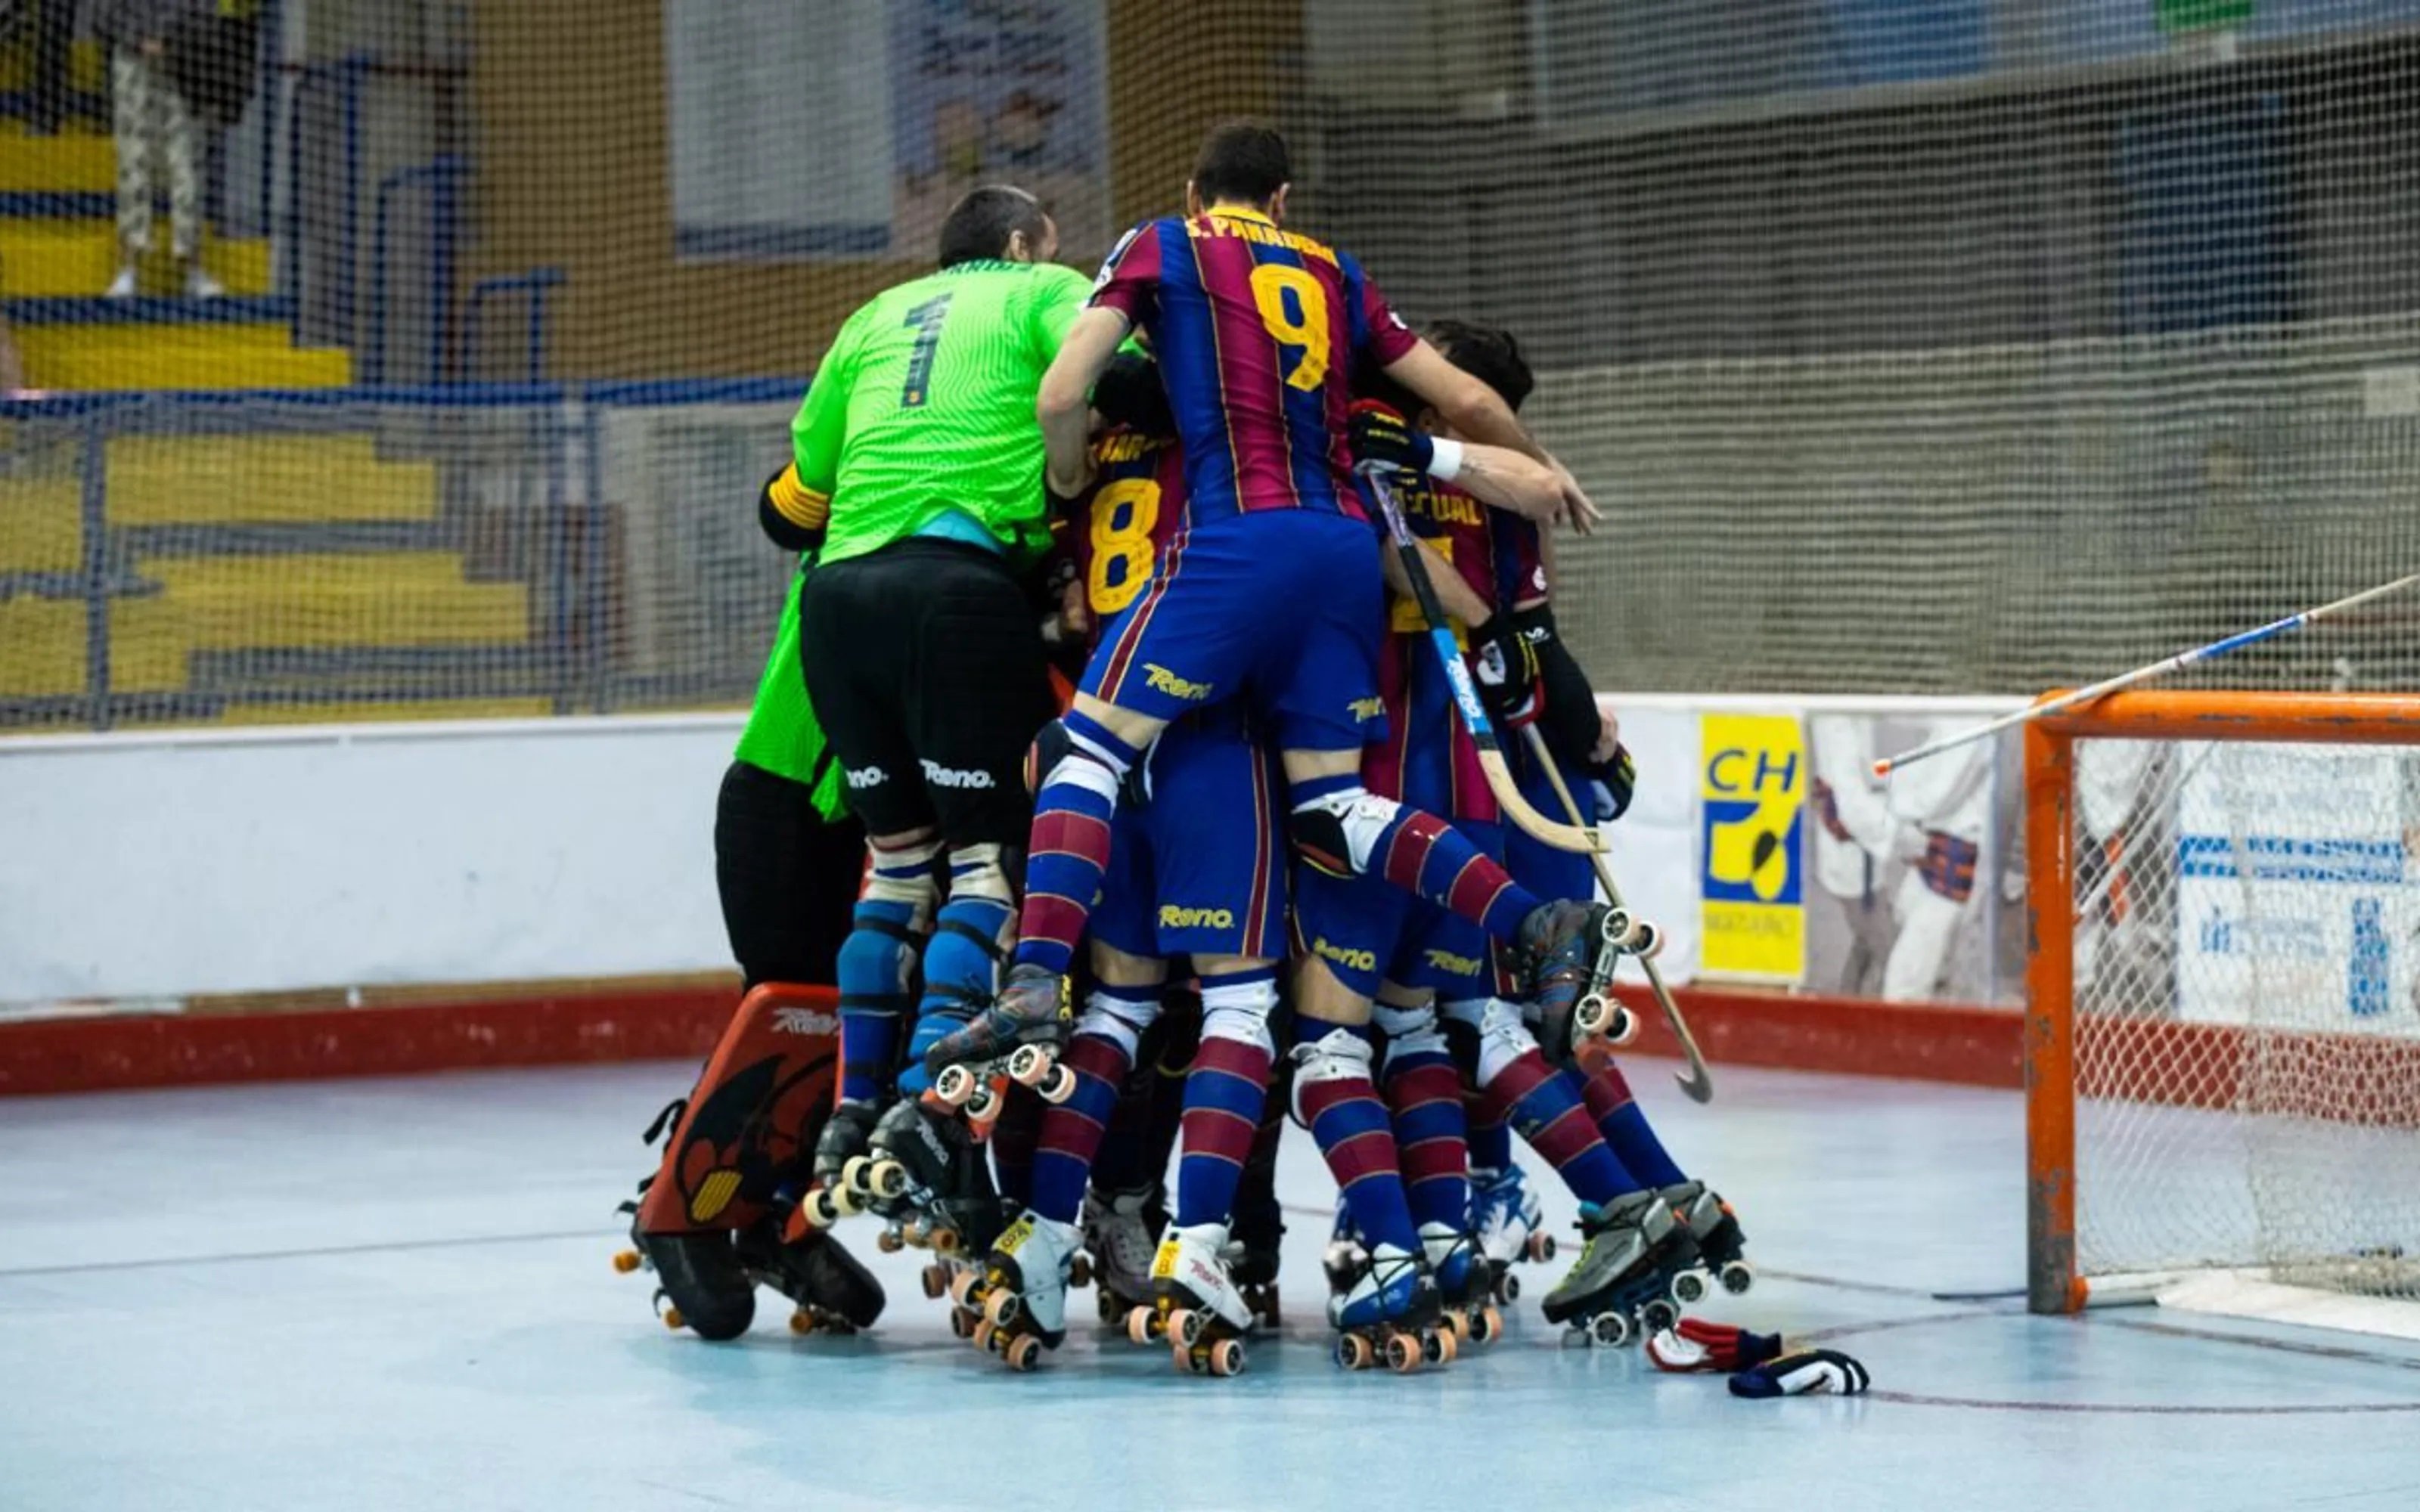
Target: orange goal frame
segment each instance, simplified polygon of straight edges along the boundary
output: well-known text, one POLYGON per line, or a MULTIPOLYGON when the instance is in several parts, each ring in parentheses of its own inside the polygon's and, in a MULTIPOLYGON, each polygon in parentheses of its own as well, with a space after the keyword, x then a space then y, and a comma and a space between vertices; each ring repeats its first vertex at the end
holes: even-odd
MULTIPOLYGON (((2086 1304, 2089 1289, 2075 1266, 2075 1125, 2076 1074, 2073 979, 2075 924, 2073 827, 2075 739, 2087 737, 2420 746, 2420 697, 2390 694, 2318 694, 2158 690, 2118 692, 2086 705, 2040 717, 2023 727, 2027 879, 2028 998, 2023 1040, 2027 1127, 2027 1307, 2035 1313, 2072 1313, 2086 1304)), ((2243 1035, 2226 1026, 2159 1024, 2139 1031, 2194 1044, 2204 1055, 2240 1055, 2243 1035)))

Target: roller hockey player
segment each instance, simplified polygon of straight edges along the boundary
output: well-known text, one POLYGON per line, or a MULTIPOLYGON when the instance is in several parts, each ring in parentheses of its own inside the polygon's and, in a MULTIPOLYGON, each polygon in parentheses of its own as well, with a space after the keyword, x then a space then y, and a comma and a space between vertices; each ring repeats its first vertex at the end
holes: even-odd
MULTIPOLYGON (((1522 518, 1497 511, 1488 521, 1496 536, 1494 603, 1510 606, 1472 637, 1512 676, 1481 674, 1478 683, 1498 721, 1510 728, 1534 720, 1559 770, 1580 777, 1598 823, 1616 822, 1629 807, 1635 781, 1634 764, 1554 624, 1543 532, 1522 518)), ((1605 1146, 1637 1182, 1654 1192, 1679 1221, 1680 1238, 1662 1251, 1672 1300, 1694 1304, 1713 1283, 1738 1293, 1750 1285, 1740 1225, 1719 1195, 1682 1174, 1651 1127, 1618 1066, 1598 1045, 1580 1055, 1572 1030, 1548 1015, 1534 1026, 1566 1091, 1577 1099, 1605 1146)), ((1488 1117, 1473 1127, 1473 1164, 1497 1172, 1478 1225, 1492 1267, 1508 1265, 1534 1236, 1534 1222, 1513 1216, 1525 1213, 1502 1126, 1488 1117)), ((1428 336, 1450 361, 1483 379, 1517 411, 1533 386, 1533 378, 1512 335, 1495 328, 1445 320, 1429 327, 1428 336)), ((1507 868, 1542 897, 1593 898, 1596 885, 1587 857, 1554 850, 1513 829, 1505 835, 1507 868)), ((1514 749, 1513 771, 1528 796, 1543 809, 1559 808, 1552 781, 1523 740, 1514 749)), ((1450 422, 1432 412, 1422 417, 1423 428, 1451 435, 1450 422)), ((1488 1099, 1487 1112, 1514 1105, 1511 1099, 1488 1099)))
MULTIPOLYGON (((1012 1365, 1025 1367, 1063 1337, 1068 1271, 1083 1236, 1077 1221, 1094 1158, 1139 1046, 1161 1015, 1170 957, 1188 959, 1198 979, 1202 1010, 1198 1044, 1186 1077, 1176 1210, 1151 1265, 1156 1304, 1135 1310, 1134 1331, 1168 1336, 1180 1367, 1225 1376, 1240 1370, 1253 1311, 1228 1273, 1229 1216, 1260 1122, 1275 1049, 1270 1030, 1286 899, 1271 767, 1240 704, 1231 703, 1174 721, 1126 777, 1131 797, 1116 813, 1101 906, 1091 918, 1091 989, 1061 1063, 1073 1076, 1073 1094, 1044 1116, 1030 1209, 993 1247, 983 1286, 985 1333, 1012 1365)), ((1142 594, 1156 558, 1185 520, 1185 472, 1174 442, 1160 427, 1117 428, 1096 442, 1097 482, 1075 517, 1084 617, 1097 626, 1142 594)), ((1102 389, 1156 390, 1147 365, 1128 357, 1102 389)))
MULTIPOLYGON (((1586 907, 1543 904, 1431 815, 1369 795, 1358 778, 1360 750, 1379 717, 1373 669, 1383 618, 1383 584, 1343 441, 1348 373, 1365 360, 1450 416, 1475 439, 1535 454, 1509 409, 1406 331, 1348 257, 1280 227, 1290 170, 1283 143, 1268 131, 1234 126, 1213 133, 1188 189, 1188 215, 1146 224, 1118 243, 1039 400, 1053 489, 1072 496, 1090 479, 1085 398, 1130 328, 1145 328, 1157 356, 1184 451, 1189 505, 1183 548, 1158 563, 1144 594, 1118 615, 1088 666, 1073 711, 1047 731, 1020 936, 1010 979, 995 1008, 926 1053, 928 1066, 995 1059, 1021 1042, 1053 1047, 1063 1039, 1063 978, 1102 883, 1122 781, 1149 743, 1177 717, 1234 699, 1249 684, 1281 751, 1294 845, 1342 872, 1381 873, 1530 948, 1547 993, 1575 997, 1596 951, 1586 907)), ((1403 1315, 1420 1296, 1416 1240, 1394 1171, 1393 1142, 1370 1081, 1370 1045, 1354 1026, 1297 1017, 1295 1103, 1340 1166, 1348 1191, 1394 1192, 1357 1216, 1376 1264, 1339 1316, 1377 1322, 1403 1315)), ((1594 507, 1564 478, 1563 501, 1590 519, 1594 507)))
POLYGON ((1051 264, 1057 230, 1032 194, 992 186, 965 195, 941 228, 939 271, 880 294, 847 320, 819 367, 793 427, 799 494, 790 514, 801 526, 825 525, 828 540, 802 605, 806 681, 830 730, 851 799, 871 836, 870 875, 839 962, 844 1046, 841 1095, 817 1154, 816 1171, 887 1212, 906 1238, 986 1247, 1001 1223, 983 1153, 965 1119, 924 1099, 923 1073, 911 1067, 885 1113, 903 1021, 918 1011, 913 1055, 990 995, 1013 927, 1030 801, 1020 776, 1025 747, 1054 708, 1042 640, 1019 576, 1047 542, 1040 446, 1030 421, 1036 388, 1083 298, 1081 276, 1051 264))

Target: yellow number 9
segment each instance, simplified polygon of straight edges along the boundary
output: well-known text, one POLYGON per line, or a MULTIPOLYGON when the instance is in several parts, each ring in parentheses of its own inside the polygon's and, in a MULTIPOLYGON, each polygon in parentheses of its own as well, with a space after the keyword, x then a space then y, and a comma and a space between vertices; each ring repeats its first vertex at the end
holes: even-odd
POLYGON ((1266 330, 1280 345, 1300 350, 1300 355, 1285 381, 1292 387, 1308 392, 1321 387, 1328 369, 1329 343, 1328 308, 1322 286, 1309 271, 1297 267, 1274 263, 1257 265, 1249 277, 1256 305, 1266 330))
POLYGON ((1095 493, 1088 531, 1093 552, 1087 581, 1087 597, 1094 614, 1104 619, 1122 610, 1140 594, 1149 578, 1153 562, 1153 534, 1157 522, 1161 494, 1159 484, 1152 478, 1127 478, 1108 483, 1095 493))

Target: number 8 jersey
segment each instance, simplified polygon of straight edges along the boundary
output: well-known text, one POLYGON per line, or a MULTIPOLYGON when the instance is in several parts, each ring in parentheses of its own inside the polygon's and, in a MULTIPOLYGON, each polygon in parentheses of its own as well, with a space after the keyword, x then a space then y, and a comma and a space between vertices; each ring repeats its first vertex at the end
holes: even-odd
POLYGON ((1187 486, 1181 451, 1175 440, 1120 429, 1099 438, 1093 450, 1098 471, 1094 488, 1073 519, 1075 557, 1096 644, 1106 624, 1136 600, 1147 586, 1162 548, 1186 525, 1187 486))
POLYGON ((1314 239, 1283 230, 1259 211, 1224 206, 1200 217, 1156 219, 1128 232, 1111 252, 1094 287, 1093 305, 1116 310, 1149 334, 1179 432, 1193 525, 1241 513, 1290 508, 1324 509, 1363 518, 1345 438, 1353 370, 1359 361, 1384 367, 1411 351, 1417 340, 1350 257, 1314 239))

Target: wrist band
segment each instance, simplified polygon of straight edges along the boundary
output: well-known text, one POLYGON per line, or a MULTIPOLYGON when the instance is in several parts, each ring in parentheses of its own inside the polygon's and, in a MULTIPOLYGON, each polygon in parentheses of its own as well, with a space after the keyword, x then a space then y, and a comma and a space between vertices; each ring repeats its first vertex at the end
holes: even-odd
POLYGON ((1428 474, 1439 482, 1452 482, 1458 474, 1465 461, 1466 452, 1464 444, 1456 440, 1445 439, 1432 439, 1433 455, 1427 468, 1428 474))

